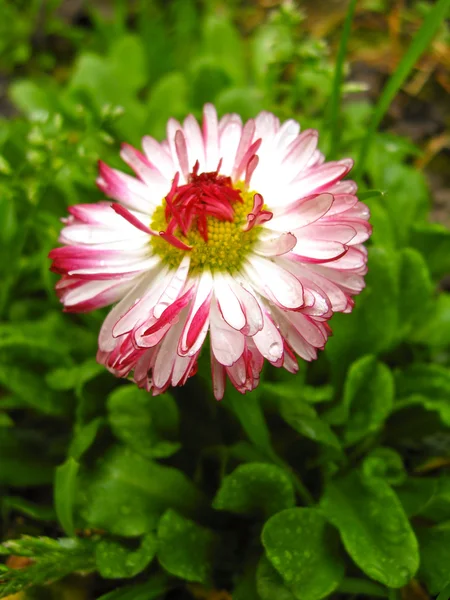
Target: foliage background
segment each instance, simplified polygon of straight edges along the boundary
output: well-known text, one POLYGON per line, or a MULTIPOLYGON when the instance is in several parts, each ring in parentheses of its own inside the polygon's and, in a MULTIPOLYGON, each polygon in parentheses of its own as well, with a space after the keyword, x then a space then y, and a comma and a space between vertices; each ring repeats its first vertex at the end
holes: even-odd
POLYGON ((448 111, 444 99, 449 90, 447 2, 369 0, 322 3, 304 2, 192 0, 62 2, 58 0, 0 0, 0 109, 0 271, 0 486, 1 532, 0 597, 75 600, 225 599, 242 600, 320 600, 327 597, 423 600, 450 589, 450 299, 446 277, 450 271, 450 243, 448 199, 448 111), (121 168, 117 153, 122 140, 137 145, 146 132, 162 139, 167 118, 199 115, 205 101, 214 101, 220 113, 236 110, 245 120, 263 109, 319 129, 321 149, 331 158, 353 156, 362 197, 371 207, 373 227, 367 285, 352 314, 332 318, 334 336, 317 362, 302 365, 298 377, 267 367, 259 389, 244 397, 229 388, 221 405, 212 400, 207 359, 187 385, 155 399, 124 381, 117 381, 95 362, 96 336, 106 311, 83 315, 63 314, 54 294, 55 276, 49 272, 48 251, 57 244, 60 221, 70 204, 100 200, 94 184, 98 157, 121 168), (355 12, 351 35, 347 36, 352 8, 355 12))

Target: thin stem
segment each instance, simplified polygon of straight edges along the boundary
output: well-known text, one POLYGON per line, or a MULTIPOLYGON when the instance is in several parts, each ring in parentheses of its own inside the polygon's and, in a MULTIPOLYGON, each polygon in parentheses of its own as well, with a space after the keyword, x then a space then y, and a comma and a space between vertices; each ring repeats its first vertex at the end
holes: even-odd
POLYGON ((394 98, 422 54, 426 49, 432 40, 443 19, 445 18, 450 7, 450 0, 438 0, 425 19, 419 31, 414 38, 410 46, 402 58, 397 68, 386 85, 380 97, 369 124, 367 133, 363 140, 358 159, 356 163, 356 171, 352 177, 357 178, 362 172, 367 155, 375 133, 394 98))
POLYGON ((329 115, 329 120, 331 132, 330 158, 334 159, 339 146, 340 138, 340 109, 342 93, 342 87, 344 76, 344 65, 347 52, 347 47, 350 36, 351 28, 357 0, 350 0, 350 2, 344 23, 337 56, 330 102, 329 115))

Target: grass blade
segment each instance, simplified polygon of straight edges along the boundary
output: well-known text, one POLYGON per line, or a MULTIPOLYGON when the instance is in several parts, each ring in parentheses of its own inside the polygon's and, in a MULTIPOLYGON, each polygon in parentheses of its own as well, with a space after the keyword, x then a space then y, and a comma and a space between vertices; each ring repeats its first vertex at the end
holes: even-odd
POLYGON ((344 64, 347 51, 347 47, 350 36, 351 28, 357 0, 350 0, 350 2, 344 23, 337 56, 329 108, 329 120, 331 131, 331 139, 329 155, 331 160, 335 158, 339 146, 340 136, 340 118, 339 120, 342 91, 342 86, 344 75, 344 64))
POLYGON ((394 98, 422 54, 426 49, 430 43, 443 19, 445 18, 450 7, 450 0, 438 0, 427 16, 418 32, 414 38, 410 46, 402 58, 396 70, 391 77, 385 87, 380 97, 369 125, 367 134, 363 140, 353 176, 356 177, 361 174, 368 151, 374 135, 378 127, 394 98))

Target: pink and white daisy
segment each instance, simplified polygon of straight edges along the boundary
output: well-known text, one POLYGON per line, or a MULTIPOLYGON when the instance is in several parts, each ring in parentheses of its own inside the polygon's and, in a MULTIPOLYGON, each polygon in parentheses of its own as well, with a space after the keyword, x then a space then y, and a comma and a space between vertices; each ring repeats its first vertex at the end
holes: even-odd
POLYGON ((326 163, 317 147, 318 133, 313 130, 300 131, 300 125, 291 119, 281 124, 273 114, 264 112, 243 124, 238 114, 228 114, 219 120, 213 105, 205 105, 202 128, 191 114, 182 124, 171 118, 167 125, 167 140, 160 143, 147 135, 143 140, 143 153, 124 143, 120 156, 136 172, 134 177, 99 163, 98 188, 115 201, 71 206, 59 239, 64 246, 51 251, 52 270, 62 275, 56 290, 67 311, 88 311, 117 302, 100 330, 98 360, 119 377, 132 375, 137 384, 158 395, 171 386, 181 385, 196 372, 198 356, 209 333, 214 394, 217 399, 222 399, 227 376, 242 394, 257 387, 264 360, 295 373, 298 368, 296 354, 307 361, 317 358, 317 349, 323 349, 330 331, 327 322, 334 312, 351 312, 353 305, 352 297, 363 289, 367 255, 362 243, 370 237, 369 210, 356 197, 356 183, 342 180, 353 166, 350 159, 326 163))

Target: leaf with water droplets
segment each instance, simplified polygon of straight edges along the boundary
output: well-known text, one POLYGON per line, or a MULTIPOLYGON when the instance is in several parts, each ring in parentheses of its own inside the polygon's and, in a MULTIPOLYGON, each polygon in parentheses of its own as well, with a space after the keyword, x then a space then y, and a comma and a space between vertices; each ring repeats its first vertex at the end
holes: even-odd
POLYGON ((370 577, 390 587, 398 588, 407 584, 417 571, 419 564, 418 543, 400 502, 395 493, 383 479, 364 477, 355 471, 344 477, 328 482, 320 505, 327 519, 339 529, 344 546, 356 564, 370 577))
POLYGON ((157 541, 156 536, 152 533, 144 535, 140 546, 134 550, 116 541, 107 539, 102 540, 97 544, 95 555, 97 567, 101 576, 108 579, 123 578, 129 578, 133 577, 145 569, 155 556, 157 547, 157 541))
POLYGON ((167 510, 161 518, 158 528, 158 559, 162 566, 171 574, 191 582, 209 583, 212 569, 212 557, 216 540, 214 534, 209 530, 184 517, 172 510, 167 510))
POLYGON ((337 588, 344 575, 344 566, 343 559, 338 550, 338 541, 335 533, 318 510, 313 508, 292 508, 280 512, 270 518, 266 523, 262 532, 262 540, 268 559, 282 577, 283 581, 292 593, 294 597, 303 600, 320 600, 337 588))
POLYGON ((172 397, 168 394, 153 396, 143 390, 139 390, 135 385, 125 385, 118 388, 109 395, 107 405, 108 405, 109 421, 112 429, 117 438, 140 454, 150 458, 163 458, 173 455, 181 445, 173 440, 178 433, 179 419, 178 407, 172 397))
POLYGON ((82 481, 79 487, 80 493, 80 512, 88 525, 108 530, 110 533, 129 537, 138 536, 153 530, 161 514, 170 506, 186 514, 202 509, 205 501, 203 495, 184 473, 172 467, 164 466, 143 457, 127 448, 115 447, 103 458, 98 461, 96 467, 83 474, 82 481))
POLYGON ((229 476, 225 477, 213 501, 213 508, 241 514, 262 514, 269 516, 281 510, 294 506, 295 498, 291 480, 284 470, 275 465, 260 463, 251 463, 238 466, 229 476))

